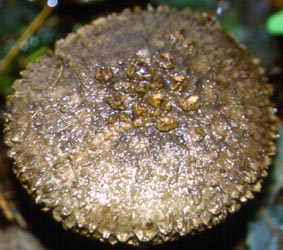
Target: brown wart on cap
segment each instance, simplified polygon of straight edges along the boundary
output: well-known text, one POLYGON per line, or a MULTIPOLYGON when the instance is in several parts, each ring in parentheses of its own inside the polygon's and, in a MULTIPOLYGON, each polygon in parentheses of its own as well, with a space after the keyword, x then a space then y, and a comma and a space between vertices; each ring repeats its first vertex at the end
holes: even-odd
POLYGON ((65 227, 88 236, 113 243, 118 241, 136 245, 142 242, 160 243, 209 228, 224 220, 228 213, 232 213, 239 209, 241 203, 253 197, 253 192, 260 190, 262 180, 270 163, 270 156, 275 153, 274 139, 277 135, 277 122, 272 104, 268 101, 273 89, 266 82, 262 69, 252 57, 206 13, 194 13, 188 9, 181 11, 161 7, 155 10, 141 11, 127 11, 96 20, 65 39, 57 42, 54 54, 43 57, 22 72, 23 78, 14 83, 15 93, 9 98, 12 110, 7 116, 7 123, 5 131, 6 143, 11 147, 9 155, 15 159, 14 171, 28 192, 65 227))

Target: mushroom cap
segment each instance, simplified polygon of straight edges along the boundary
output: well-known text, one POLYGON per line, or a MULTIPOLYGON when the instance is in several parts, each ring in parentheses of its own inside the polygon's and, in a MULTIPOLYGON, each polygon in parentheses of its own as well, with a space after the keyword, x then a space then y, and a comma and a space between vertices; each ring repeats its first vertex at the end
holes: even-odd
POLYGON ((98 19, 57 42, 54 53, 41 58, 22 72, 22 79, 16 80, 13 85, 15 92, 9 99, 11 111, 6 117, 5 139, 10 148, 9 154, 15 161, 14 171, 24 187, 45 210, 51 210, 56 221, 60 221, 64 227, 88 236, 113 243, 119 241, 137 245, 143 242, 161 243, 184 235, 198 232, 216 225, 238 209, 241 203, 253 197, 253 191, 259 191, 263 177, 270 162, 270 156, 275 153, 274 139, 277 135, 277 121, 274 109, 269 99, 273 88, 267 83, 257 59, 249 56, 245 48, 238 45, 235 39, 224 31, 213 17, 206 13, 193 12, 187 8, 181 11, 160 7, 156 9, 128 11, 98 19))

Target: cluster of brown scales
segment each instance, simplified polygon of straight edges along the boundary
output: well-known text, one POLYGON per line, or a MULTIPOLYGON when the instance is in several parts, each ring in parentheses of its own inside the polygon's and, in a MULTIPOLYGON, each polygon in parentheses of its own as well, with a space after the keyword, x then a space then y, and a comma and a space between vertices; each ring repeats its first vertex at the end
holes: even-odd
POLYGON ((275 152, 274 140, 277 134, 277 121, 274 109, 269 99, 272 91, 257 60, 249 55, 244 47, 238 45, 235 39, 224 31, 213 17, 206 13, 193 12, 187 8, 181 11, 160 7, 156 9, 126 11, 98 19, 57 42, 55 52, 41 58, 22 72, 22 78, 14 82, 15 93, 9 97, 10 112, 5 130, 6 143, 10 146, 9 154, 15 161, 14 171, 24 187, 45 210, 50 210, 56 220, 62 223, 64 227, 90 237, 113 243, 120 242, 137 245, 143 242, 160 243, 188 234, 196 233, 220 223, 230 214, 239 209, 241 203, 253 197, 253 192, 260 190, 262 177, 266 176, 270 158, 275 152))

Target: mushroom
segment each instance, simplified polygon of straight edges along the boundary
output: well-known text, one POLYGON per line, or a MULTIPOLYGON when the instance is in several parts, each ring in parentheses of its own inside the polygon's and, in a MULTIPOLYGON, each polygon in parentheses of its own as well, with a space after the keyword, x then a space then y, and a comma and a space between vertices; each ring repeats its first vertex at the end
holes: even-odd
POLYGON ((189 9, 178 11, 163 6, 156 9, 126 11, 98 19, 57 42, 54 53, 42 57, 22 72, 22 79, 16 80, 13 85, 15 92, 8 99, 11 112, 6 115, 5 141, 10 147, 9 155, 15 160, 14 172, 26 190, 45 211, 51 211, 55 220, 62 223, 64 227, 84 235, 112 243, 121 242, 137 245, 144 242, 156 244, 175 239, 180 236, 199 232, 217 225, 226 218, 228 214, 237 211, 242 203, 254 197, 253 193, 260 191, 262 180, 267 174, 270 158, 275 152, 274 140, 277 135, 277 120, 274 107, 269 100, 272 90, 257 59, 251 57, 243 46, 238 45, 235 39, 221 28, 215 18, 204 12, 194 12, 189 9))

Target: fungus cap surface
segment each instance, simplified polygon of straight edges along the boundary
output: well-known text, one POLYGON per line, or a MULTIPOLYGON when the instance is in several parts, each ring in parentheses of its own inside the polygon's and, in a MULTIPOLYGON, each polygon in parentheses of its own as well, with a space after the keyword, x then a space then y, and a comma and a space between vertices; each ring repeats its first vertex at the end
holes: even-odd
POLYGON ((55 52, 42 58, 22 72, 22 78, 14 83, 15 93, 9 98, 11 113, 7 115, 5 134, 6 143, 11 147, 9 154, 15 161, 14 171, 24 187, 45 210, 51 210, 55 219, 68 228, 85 235, 114 243, 119 241, 137 245, 142 242, 160 243, 186 234, 198 232, 217 224, 239 208, 241 202, 253 197, 253 192, 260 190, 262 177, 266 175, 266 170, 275 151, 273 140, 276 136, 276 118, 269 98, 272 92, 256 59, 252 57, 206 13, 194 13, 188 9, 178 11, 161 7, 155 10, 124 12, 99 19, 57 42, 55 52))

